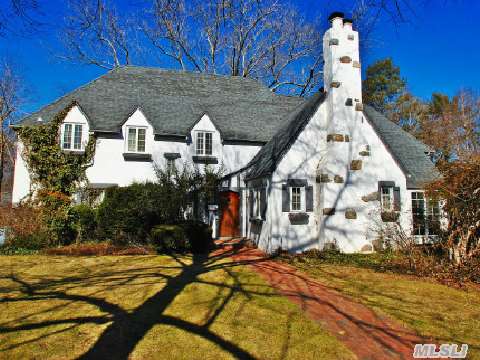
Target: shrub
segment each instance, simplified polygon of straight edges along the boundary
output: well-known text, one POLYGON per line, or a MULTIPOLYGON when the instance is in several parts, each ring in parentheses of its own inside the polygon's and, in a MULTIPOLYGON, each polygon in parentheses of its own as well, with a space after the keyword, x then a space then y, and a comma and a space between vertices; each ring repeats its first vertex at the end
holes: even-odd
POLYGON ((24 238, 30 236, 43 230, 40 220, 41 213, 39 209, 28 206, 20 206, 15 208, 5 207, 0 208, 0 227, 4 227, 8 229, 7 236, 10 238, 20 237, 24 238))
POLYGON ((71 208, 70 213, 73 218, 73 227, 76 231, 76 242, 79 243, 79 242, 93 240, 95 236, 96 224, 96 217, 94 209, 89 206, 84 204, 80 204, 71 208))
POLYGON ((178 251, 183 251, 188 250, 189 244, 186 239, 184 229, 182 226, 176 225, 158 225, 153 228, 151 232, 151 239, 153 243, 157 250, 161 252, 178 251))
POLYGON ((183 224, 184 231, 188 242, 189 242, 191 251, 195 253, 205 253, 209 251, 213 248, 214 244, 212 237, 212 229, 208 225, 198 221, 188 221, 183 224))
POLYGON ((144 255, 155 254, 155 250, 153 248, 145 246, 130 246, 126 247, 122 246, 117 246, 104 242, 102 243, 92 243, 74 244, 66 246, 46 249, 44 253, 48 255, 75 256, 95 256, 118 255, 144 255))

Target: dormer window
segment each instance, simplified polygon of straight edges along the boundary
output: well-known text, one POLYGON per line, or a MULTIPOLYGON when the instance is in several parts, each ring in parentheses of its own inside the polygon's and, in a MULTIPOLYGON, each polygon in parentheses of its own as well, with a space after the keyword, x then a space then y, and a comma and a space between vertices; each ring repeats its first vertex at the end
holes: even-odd
POLYGON ((127 126, 127 151, 130 153, 145 153, 146 145, 146 127, 141 127, 127 126))
POLYGON ((198 131, 196 133, 196 152, 195 150, 196 155, 212 155, 212 144, 213 134, 212 132, 198 131))
POLYGON ((61 147, 63 150, 84 151, 83 132, 83 124, 67 123, 62 124, 61 143, 61 147))

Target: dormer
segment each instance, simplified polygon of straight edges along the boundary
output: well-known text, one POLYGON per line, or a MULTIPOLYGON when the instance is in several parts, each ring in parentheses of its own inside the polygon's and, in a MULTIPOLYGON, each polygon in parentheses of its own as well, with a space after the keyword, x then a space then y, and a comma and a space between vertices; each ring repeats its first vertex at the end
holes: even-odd
POLYGON ((60 127, 60 146, 63 151, 81 152, 85 151, 85 147, 89 139, 89 123, 87 118, 78 105, 74 105, 69 111, 65 117, 60 127))
POLYGON ((123 156, 126 161, 152 161, 152 155, 154 136, 153 128, 152 126, 140 108, 137 108, 127 119, 122 126, 122 133, 124 141, 124 149, 123 156))
POLYGON ((190 132, 192 160, 196 163, 211 164, 218 164, 222 154, 222 144, 221 135, 211 118, 206 112, 199 119, 193 126, 190 132))

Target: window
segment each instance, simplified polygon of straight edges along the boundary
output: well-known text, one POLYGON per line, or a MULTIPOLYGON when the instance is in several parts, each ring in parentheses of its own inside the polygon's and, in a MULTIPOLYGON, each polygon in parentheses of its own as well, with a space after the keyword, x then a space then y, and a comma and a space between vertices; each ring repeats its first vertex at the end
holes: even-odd
POLYGON ((254 194, 255 202, 255 206, 254 211, 255 209, 254 216, 256 218, 260 218, 261 216, 261 194, 260 190, 255 190, 255 196, 254 194))
POLYGON ((62 127, 62 134, 61 138, 62 142, 60 147, 65 150, 74 150, 81 151, 85 148, 82 140, 83 134, 83 124, 65 123, 62 127))
POLYGON ((199 155, 212 155, 212 144, 213 134, 210 132, 196 132, 196 154, 199 155))
POLYGON ((302 211, 304 210, 302 198, 303 200, 304 196, 302 196, 302 195, 304 188, 302 187, 291 187, 290 190, 290 210, 293 211, 302 211))
POLYGON ((382 187, 381 190, 381 204, 382 212, 390 212, 394 211, 394 197, 393 192, 394 188, 392 187, 382 187))
POLYGON ((423 236, 426 235, 439 235, 441 214, 440 205, 438 200, 430 199, 426 199, 423 192, 412 192, 412 209, 413 231, 413 235, 423 236))
POLYGON ((167 171, 168 173, 172 173, 175 172, 176 168, 175 163, 175 159, 167 159, 167 171))
POLYGON ((140 127, 127 127, 127 152, 133 152, 144 153, 146 146, 146 128, 140 127))

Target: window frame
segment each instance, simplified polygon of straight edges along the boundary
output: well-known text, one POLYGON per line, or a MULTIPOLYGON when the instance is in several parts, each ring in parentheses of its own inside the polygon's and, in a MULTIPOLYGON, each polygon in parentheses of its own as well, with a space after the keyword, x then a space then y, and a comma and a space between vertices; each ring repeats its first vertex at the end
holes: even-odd
POLYGON ((254 192, 254 213, 253 211, 254 218, 259 219, 261 218, 261 189, 255 189, 254 192))
POLYGON ((381 211, 384 212, 391 212, 395 211, 395 204, 394 187, 388 186, 382 186, 380 189, 380 197, 381 211), (384 195, 388 195, 389 201, 389 206, 387 209, 385 206, 384 195), (388 194, 384 194, 384 190, 388 190, 388 194))
POLYGON ((146 154, 147 153, 147 129, 149 129, 145 126, 127 125, 125 128, 125 149, 126 153, 146 154), (144 143, 144 147, 143 151, 139 151, 139 146, 138 148, 139 140, 139 130, 144 130, 144 137, 143 141, 144 143), (130 130, 135 130, 135 141, 134 146, 135 150, 130 150, 130 130))
POLYGON ((60 146, 62 151, 81 152, 85 151, 85 143, 83 134, 84 132, 84 128, 85 124, 76 122, 66 122, 62 123, 60 135, 60 146), (67 125, 70 127, 69 136, 68 142, 65 141, 66 129, 67 125), (79 126, 80 141, 78 142, 76 141, 78 132, 76 131, 79 126), (80 144, 78 148, 75 148, 76 144, 80 144), (65 147, 65 144, 69 144, 69 147, 65 147))
POLYGON ((425 191, 412 191, 411 194, 412 222, 412 235, 418 237, 427 238, 436 237, 439 235, 432 232, 434 226, 430 226, 436 221, 440 227, 442 215, 442 213, 440 201, 425 197, 425 191), (422 206, 414 206, 414 204, 421 202, 422 206), (415 211, 417 209, 423 210, 421 212, 415 211), (417 233, 417 224, 420 231, 417 233), (421 193, 421 198, 417 196, 421 193), (417 223, 420 219, 421 223, 417 223))
POLYGON ((288 190, 289 192, 289 208, 290 212, 306 212, 305 195, 306 197, 305 191, 305 187, 303 186, 290 186, 288 190), (299 197, 298 199, 299 201, 295 201, 295 204, 299 203, 299 208, 293 208, 294 200, 294 189, 298 189, 299 191, 295 195, 295 197, 299 197))
POLYGON ((195 147, 195 155, 200 156, 213 156, 213 132, 211 131, 200 130, 196 130, 194 139, 195 141, 194 145, 195 147), (208 134, 209 142, 209 153, 207 153, 207 136, 208 134), (200 148, 199 146, 199 141, 201 135, 201 138, 202 144, 200 148))
POLYGON ((172 173, 174 173, 176 170, 176 159, 170 158, 171 159, 166 159, 166 166, 167 172, 172 173))

